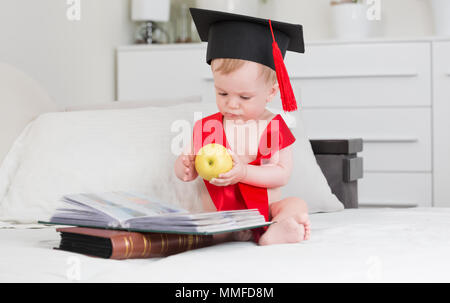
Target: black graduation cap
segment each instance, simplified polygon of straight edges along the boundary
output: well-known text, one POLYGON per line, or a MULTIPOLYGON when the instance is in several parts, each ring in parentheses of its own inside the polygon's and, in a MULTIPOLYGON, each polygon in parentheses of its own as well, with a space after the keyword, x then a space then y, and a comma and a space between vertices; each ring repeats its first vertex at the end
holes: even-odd
POLYGON ((191 14, 201 40, 208 42, 206 60, 209 65, 214 58, 230 58, 241 59, 256 62, 268 66, 276 71, 284 111, 292 111, 297 109, 295 98, 283 60, 286 51, 291 51, 304 53, 304 49, 303 30, 302 25, 281 22, 249 16, 217 11, 194 8, 190 8, 191 14))

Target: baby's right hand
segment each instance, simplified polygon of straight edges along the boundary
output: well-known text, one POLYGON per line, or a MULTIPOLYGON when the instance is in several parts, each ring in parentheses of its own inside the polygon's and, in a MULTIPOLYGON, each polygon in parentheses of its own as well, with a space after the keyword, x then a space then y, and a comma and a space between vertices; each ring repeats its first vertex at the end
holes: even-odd
POLYGON ((183 171, 182 180, 186 182, 194 180, 198 175, 198 174, 195 168, 195 155, 191 154, 183 154, 182 157, 183 171))

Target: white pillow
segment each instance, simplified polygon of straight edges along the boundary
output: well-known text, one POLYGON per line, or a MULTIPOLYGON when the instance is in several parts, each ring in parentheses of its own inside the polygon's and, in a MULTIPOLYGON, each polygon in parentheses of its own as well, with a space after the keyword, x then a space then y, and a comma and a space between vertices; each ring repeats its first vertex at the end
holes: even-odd
POLYGON ((15 67, 4 62, 0 62, 0 165, 10 149, 13 143, 29 122, 40 114, 52 111, 59 111, 59 107, 54 104, 48 94, 42 86, 28 75, 15 67))
POLYGON ((16 221, 23 223, 29 223, 47 219, 59 204, 60 197, 65 194, 81 192, 96 192, 118 190, 138 191, 176 204, 180 201, 184 202, 183 206, 192 209, 199 209, 201 202, 197 194, 198 190, 192 183, 186 183, 177 179, 173 172, 174 162, 177 156, 171 152, 171 140, 179 133, 171 131, 172 120, 192 118, 192 104, 167 107, 152 107, 129 109, 65 112, 43 114, 33 121, 22 135, 15 143, 0 169, 0 220, 16 221))
MULTIPOLYGON (((177 154, 172 152, 172 139, 180 135, 180 130, 171 131, 172 122, 176 120, 188 121, 190 128, 188 135, 192 133, 194 111, 203 111, 203 117, 217 112, 216 104, 192 103, 167 107, 148 107, 133 109, 127 109, 50 113, 41 115, 27 127, 15 143, 0 169, 0 220, 16 221, 26 223, 47 219, 59 205, 59 200, 62 195, 81 192, 96 192, 118 190, 138 191, 165 201, 194 210, 202 208, 199 191, 203 181, 199 177, 193 182, 181 182, 174 174, 173 167, 177 154)), ((297 140, 294 146, 294 172, 283 194, 301 197, 308 203, 310 212, 323 212, 340 210, 344 207, 331 192, 326 180, 316 162, 309 142, 300 123, 296 120, 296 127, 292 130, 297 140)))
POLYGON ((164 107, 177 105, 181 105, 187 103, 200 103, 202 100, 200 95, 192 95, 183 97, 171 98, 151 99, 147 100, 125 101, 115 101, 104 103, 88 104, 69 106, 65 108, 65 111, 95 110, 118 109, 125 109, 145 107, 151 106, 158 107, 164 107))
POLYGON ((280 114, 293 134, 296 139, 293 145, 293 168, 289 182, 282 189, 282 197, 296 196, 304 200, 308 204, 308 213, 327 212, 332 212, 344 209, 343 205, 331 191, 327 181, 316 161, 309 139, 305 131, 301 110, 290 112, 285 112, 280 109, 272 107, 267 107, 270 111, 276 114, 280 114))
POLYGON ((331 212, 343 210, 344 206, 332 192, 325 177, 317 163, 308 137, 305 131, 301 111, 297 111, 292 113, 296 121, 295 126, 292 127, 291 130, 296 139, 293 145, 294 163, 290 179, 288 184, 282 188, 283 196, 296 196, 301 198, 307 203, 309 213, 326 212, 331 212))

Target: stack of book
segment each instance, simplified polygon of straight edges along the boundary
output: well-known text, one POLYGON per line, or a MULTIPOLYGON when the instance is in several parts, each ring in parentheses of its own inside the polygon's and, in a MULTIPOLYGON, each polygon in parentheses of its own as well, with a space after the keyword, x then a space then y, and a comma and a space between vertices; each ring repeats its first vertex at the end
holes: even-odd
POLYGON ((257 209, 191 213, 189 211, 137 193, 123 192, 109 192, 96 194, 88 193, 69 195, 62 197, 62 205, 50 219, 39 222, 45 224, 70 225, 75 227, 59 228, 55 229, 61 233, 61 241, 58 249, 75 252, 97 257, 117 259, 161 257, 211 245, 214 234, 257 228, 269 225, 257 209))

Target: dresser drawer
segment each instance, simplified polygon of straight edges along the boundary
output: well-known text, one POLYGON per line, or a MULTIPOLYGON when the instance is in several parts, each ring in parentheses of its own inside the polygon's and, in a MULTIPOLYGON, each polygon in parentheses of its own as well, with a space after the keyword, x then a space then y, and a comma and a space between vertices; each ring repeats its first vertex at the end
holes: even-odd
POLYGON ((417 43, 395 43, 325 44, 316 44, 306 45, 306 50, 304 54, 288 52, 285 59, 289 75, 298 100, 304 107, 376 106, 431 105, 430 90, 430 43, 415 42, 417 43))
POLYGON ((365 173, 363 178, 358 180, 359 205, 400 206, 432 206, 432 188, 431 173, 365 173))
POLYGON ((304 109, 298 115, 303 119, 307 135, 311 139, 363 138, 363 151, 359 154, 364 160, 364 172, 431 172, 431 110, 426 108, 385 109, 304 109))
POLYGON ((201 95, 202 89, 202 75, 210 73, 210 67, 205 62, 205 49, 199 45, 193 44, 178 46, 167 45, 147 46, 139 46, 123 47, 118 49, 117 58, 117 98, 119 101, 142 100, 165 98, 183 97, 195 95, 201 95))
POLYGON ((434 177, 433 181, 434 189, 434 199, 435 205, 441 207, 450 206, 450 42, 433 42, 433 69, 434 73, 433 77, 434 85, 433 118, 434 140, 434 165, 433 169, 434 177))

